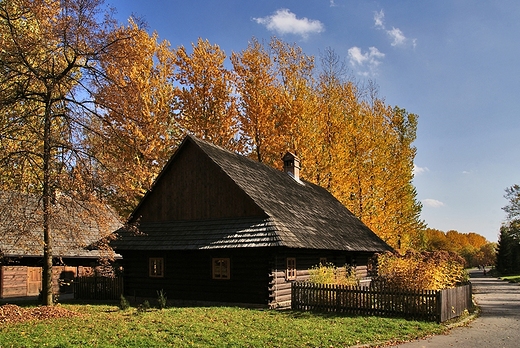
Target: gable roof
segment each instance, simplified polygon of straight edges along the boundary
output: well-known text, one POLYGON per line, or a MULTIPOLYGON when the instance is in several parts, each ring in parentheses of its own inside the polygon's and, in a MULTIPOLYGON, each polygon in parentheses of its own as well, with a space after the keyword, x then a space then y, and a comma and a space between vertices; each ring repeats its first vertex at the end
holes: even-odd
MULTIPOLYGON (((188 135, 155 181, 159 182, 169 166, 174 166, 177 153, 189 142, 199 148, 200 156, 206 156, 220 168, 264 213, 263 217, 190 221, 147 222, 139 225, 138 229, 146 235, 134 235, 128 231, 120 230, 121 239, 112 243, 116 249, 157 250, 204 249, 239 247, 253 247, 282 246, 292 248, 326 249, 352 251, 380 252, 392 249, 357 218, 325 189, 304 180, 296 180, 288 174, 188 135)), ((139 210, 140 206, 146 204, 147 194, 134 212, 139 210)))
MULTIPOLYGON (((114 230, 119 229, 122 225, 115 211, 105 205, 74 201, 64 197, 58 197, 55 201, 52 208, 54 212, 50 224, 53 240, 53 257, 76 258, 99 258, 103 253, 99 250, 90 250, 89 246, 93 245, 111 234, 114 230)), ((0 191, 0 255, 7 257, 43 257, 43 217, 41 200, 37 196, 16 192, 10 192, 0 191)))

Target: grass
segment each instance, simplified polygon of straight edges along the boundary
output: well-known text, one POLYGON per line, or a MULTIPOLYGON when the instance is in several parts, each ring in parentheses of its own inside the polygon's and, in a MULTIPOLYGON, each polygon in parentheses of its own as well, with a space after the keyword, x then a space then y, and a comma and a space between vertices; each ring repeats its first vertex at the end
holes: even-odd
POLYGON ((520 275, 513 275, 509 276, 504 276, 500 277, 500 279, 508 281, 511 283, 520 283, 520 275))
POLYGON ((62 304, 63 308, 82 313, 82 317, 54 319, 46 321, 37 321, 14 324, 0 324, 0 347, 107 347, 346 347, 359 344, 404 341, 444 331, 445 326, 434 323, 391 318, 352 316, 344 316, 303 312, 248 309, 233 307, 191 307, 169 308, 163 310, 153 309, 144 312, 132 307, 124 312, 116 306, 106 305, 90 305, 62 304))

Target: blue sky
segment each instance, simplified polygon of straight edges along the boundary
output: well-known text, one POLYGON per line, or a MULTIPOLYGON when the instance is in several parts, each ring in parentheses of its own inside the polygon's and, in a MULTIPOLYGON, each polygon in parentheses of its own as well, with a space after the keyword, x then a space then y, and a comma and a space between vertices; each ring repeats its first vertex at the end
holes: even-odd
POLYGON ((503 198, 504 188, 520 182, 520 4, 517 0, 485 1, 416 1, 304 0, 285 1, 281 0, 209 0, 171 1, 107 0, 107 4, 117 8, 117 18, 124 23, 132 13, 145 19, 151 31, 155 31, 175 47, 183 45, 187 48, 200 37, 220 46, 228 55, 243 50, 252 37, 268 40, 273 35, 300 46, 306 54, 317 56, 330 46, 349 66, 357 80, 371 79, 376 82, 387 104, 400 107, 420 116, 416 143, 417 151, 414 183, 423 206, 422 217, 431 228, 478 233, 495 242, 505 215, 501 208, 508 202, 503 198))

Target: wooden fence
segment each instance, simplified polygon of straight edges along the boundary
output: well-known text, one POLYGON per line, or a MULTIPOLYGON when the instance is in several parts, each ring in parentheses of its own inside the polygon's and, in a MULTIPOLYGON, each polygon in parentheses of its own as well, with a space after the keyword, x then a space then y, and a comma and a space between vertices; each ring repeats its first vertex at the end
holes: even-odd
POLYGON ((324 285, 305 282, 293 282, 292 288, 291 308, 297 310, 311 310, 381 316, 401 316, 410 318, 442 322, 461 315, 464 311, 472 308, 471 284, 466 285, 451 289, 447 289, 438 291, 430 290, 403 292, 392 291, 385 289, 378 289, 366 287, 352 287, 337 285, 324 285))
POLYGON ((108 277, 78 277, 74 279, 74 299, 93 300, 119 300, 121 295, 123 292, 123 278, 121 277, 112 278, 108 277))

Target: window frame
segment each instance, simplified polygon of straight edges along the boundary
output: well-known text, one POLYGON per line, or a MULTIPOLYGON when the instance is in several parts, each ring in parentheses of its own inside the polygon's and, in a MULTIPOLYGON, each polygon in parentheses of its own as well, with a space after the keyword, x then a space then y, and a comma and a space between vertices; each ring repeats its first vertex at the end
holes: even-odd
POLYGON ((148 269, 149 277, 152 278, 164 278, 164 258, 162 257, 149 257, 149 264, 148 269))
POLYGON ((286 280, 288 281, 292 281, 297 279, 297 273, 296 262, 296 258, 294 257, 287 257, 286 260, 286 280))
POLYGON ((228 257, 213 257, 211 263, 211 265, 212 279, 217 280, 229 280, 231 279, 231 275, 230 258, 228 257))
POLYGON ((327 257, 320 257, 319 260, 319 265, 324 266, 328 265, 327 264, 327 257))

